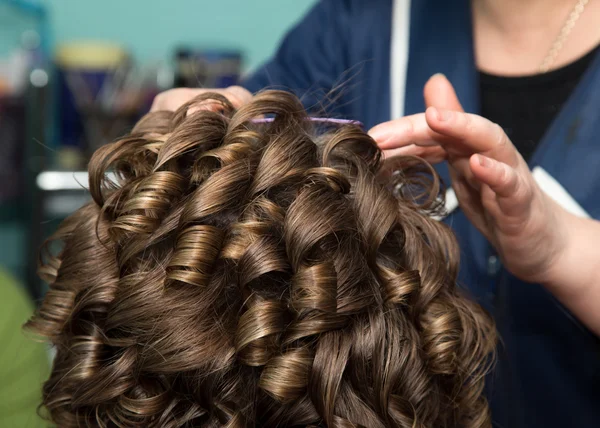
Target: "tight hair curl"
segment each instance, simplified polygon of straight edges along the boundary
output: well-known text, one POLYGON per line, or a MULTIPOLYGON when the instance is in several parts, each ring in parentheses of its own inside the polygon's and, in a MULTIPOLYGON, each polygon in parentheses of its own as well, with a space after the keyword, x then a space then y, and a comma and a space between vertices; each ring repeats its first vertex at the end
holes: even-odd
POLYGON ((147 114, 127 136, 96 151, 89 165, 91 202, 67 219, 42 251, 40 276, 51 285, 40 309, 27 326, 50 340, 57 350, 52 372, 43 389, 43 404, 52 422, 61 427, 330 427, 475 428, 492 426, 483 392, 485 375, 492 362, 496 336, 491 318, 456 287, 458 252, 454 236, 445 225, 427 217, 438 205, 439 181, 428 164, 416 158, 402 158, 382 180, 382 155, 373 140, 356 125, 337 126, 324 132, 315 128, 296 96, 281 91, 265 91, 237 110, 219 94, 205 94, 175 112, 159 112, 147 114), (274 116, 271 123, 256 123, 255 117, 274 116), (208 102, 212 109, 189 109, 208 102))

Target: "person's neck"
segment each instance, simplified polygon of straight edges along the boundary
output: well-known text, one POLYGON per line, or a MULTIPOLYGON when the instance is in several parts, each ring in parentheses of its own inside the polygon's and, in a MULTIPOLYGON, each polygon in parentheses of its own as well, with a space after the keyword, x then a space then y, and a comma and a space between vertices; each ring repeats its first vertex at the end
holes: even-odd
POLYGON ((473 0, 473 7, 480 17, 484 19, 499 32, 511 35, 536 32, 536 33, 549 31, 555 33, 558 27, 563 23, 570 12, 576 4, 576 0, 473 0))
MULTIPOLYGON (((539 67, 555 41, 578 0, 472 0, 476 62, 480 70, 505 76, 533 74, 539 72, 539 67)), ((590 0, 569 33, 552 66, 556 68, 563 66, 579 58, 600 43, 600 0, 590 0)))

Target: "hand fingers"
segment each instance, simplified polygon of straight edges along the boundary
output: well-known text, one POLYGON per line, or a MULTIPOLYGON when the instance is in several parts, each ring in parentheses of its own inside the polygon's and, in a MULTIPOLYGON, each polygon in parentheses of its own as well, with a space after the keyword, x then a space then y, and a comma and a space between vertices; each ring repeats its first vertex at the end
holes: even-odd
POLYGON ((429 79, 424 88, 425 107, 434 107, 444 109, 460 111, 464 111, 452 85, 443 74, 436 74, 429 79))
MULTIPOLYGON (((208 92, 212 92, 220 94, 227 98, 230 103, 237 109, 248 102, 252 100, 252 94, 244 88, 239 86, 233 86, 223 89, 202 89, 201 92, 196 93, 195 96, 208 92)), ((201 110, 217 112, 221 111, 223 107, 221 103, 210 100, 205 100, 200 103, 196 103, 190 107, 187 113, 189 115, 201 110)))
POLYGON ((424 114, 415 114, 379 124, 368 131, 369 135, 377 142, 379 147, 384 150, 393 149, 412 145, 421 146, 436 146, 440 144, 435 139, 440 135, 432 131, 427 122, 424 114))
POLYGON ((195 97, 204 91, 204 89, 176 88, 159 93, 154 99, 150 110, 151 112, 158 111, 176 111, 181 106, 195 97))
POLYGON ((474 177, 487 186, 494 192, 496 202, 502 214, 512 217, 519 216, 528 208, 532 197, 532 193, 530 188, 525 181, 519 174, 517 170, 506 164, 482 155, 473 155, 470 160, 470 166, 474 177))
POLYGON ((439 146, 423 147, 412 144, 412 145, 407 146, 394 149, 383 150, 384 160, 391 160, 403 156, 417 156, 424 159, 430 163, 435 164, 444 161, 447 157, 447 153, 443 148, 439 146))
MULTIPOLYGON (((212 92, 220 94, 224 96, 237 108, 241 107, 252 99, 252 94, 244 88, 237 86, 233 86, 225 89, 208 89, 202 88, 198 89, 188 88, 179 88, 168 90, 157 95, 154 100, 150 111, 176 111, 180 107, 203 93, 212 92)), ((188 115, 199 110, 212 110, 220 108, 220 104, 208 100, 205 102, 194 106, 189 110, 188 115)))
POLYGON ((437 133, 451 138, 452 148, 445 143, 449 140, 438 140, 448 150, 453 148, 474 153, 480 153, 516 168, 519 163, 520 155, 501 127, 480 116, 476 115, 429 107, 425 114, 428 125, 437 133))
POLYGON ((247 103, 251 101, 253 97, 252 93, 246 89, 240 86, 230 86, 223 91, 223 95, 225 95, 234 106, 236 109, 247 103))
MULTIPOLYGON (((418 156, 432 163, 440 163, 448 157, 446 152, 434 138, 441 137, 431 130, 423 114, 404 117, 398 120, 381 124, 371 129, 370 133, 384 151, 384 159, 391 159, 401 156, 418 156)), ((462 107, 451 84, 443 74, 436 74, 429 79, 424 88, 424 94, 426 105, 440 108, 453 109, 462 111, 462 107)))
MULTIPOLYGON (((416 114, 380 124, 372 128, 369 133, 377 142, 380 147, 385 150, 397 148, 410 145, 421 146, 439 145, 435 139, 440 137, 438 133, 432 132, 427 122, 425 116, 421 114, 416 114)), ((441 74, 436 74, 429 79, 424 88, 424 94, 426 105, 444 109, 449 109, 463 111, 462 107, 457 97, 453 87, 445 76, 441 74)))

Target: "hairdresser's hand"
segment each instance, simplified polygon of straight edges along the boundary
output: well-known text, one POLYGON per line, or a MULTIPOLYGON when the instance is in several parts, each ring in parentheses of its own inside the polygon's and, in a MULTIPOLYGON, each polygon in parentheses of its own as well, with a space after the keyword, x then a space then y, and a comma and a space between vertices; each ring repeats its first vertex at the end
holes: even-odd
MULTIPOLYGON (((204 93, 211 92, 219 93, 224 96, 237 108, 241 107, 252 99, 252 94, 244 88, 239 86, 232 86, 224 89, 190 88, 179 88, 168 90, 157 95, 154 100, 150 111, 175 111, 187 102, 204 93)), ((218 108, 218 105, 214 103, 206 103, 204 107, 209 110, 214 108, 218 108)))
POLYGON ((381 124, 370 130, 371 135, 384 151, 386 162, 400 155, 418 155, 432 162, 448 160, 453 188, 456 194, 461 208, 469 219, 494 246, 508 269, 523 280, 542 283, 549 281, 553 266, 564 251, 567 244, 566 222, 569 216, 538 187, 526 163, 501 128, 484 118, 464 113, 451 85, 443 76, 434 76, 425 87, 426 102, 429 107, 426 112, 381 124))

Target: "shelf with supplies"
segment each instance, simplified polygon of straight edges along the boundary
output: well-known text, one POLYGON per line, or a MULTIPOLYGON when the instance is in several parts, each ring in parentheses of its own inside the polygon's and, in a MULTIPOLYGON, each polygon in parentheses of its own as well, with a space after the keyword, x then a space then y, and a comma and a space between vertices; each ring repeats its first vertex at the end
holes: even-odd
POLYGON ((36 178, 36 186, 41 195, 42 208, 43 216, 47 218, 64 218, 71 214, 90 200, 89 192, 87 188, 88 184, 88 173, 85 171, 50 171, 52 170, 39 173, 36 178))
MULTIPOLYGON (((42 198, 42 210, 45 217, 50 217, 55 218, 68 216, 85 204, 91 199, 88 188, 89 177, 87 171, 80 170, 75 171, 46 170, 38 174, 35 181, 36 187, 42 198)), ((114 179, 114 176, 109 175, 108 179, 114 179)))

